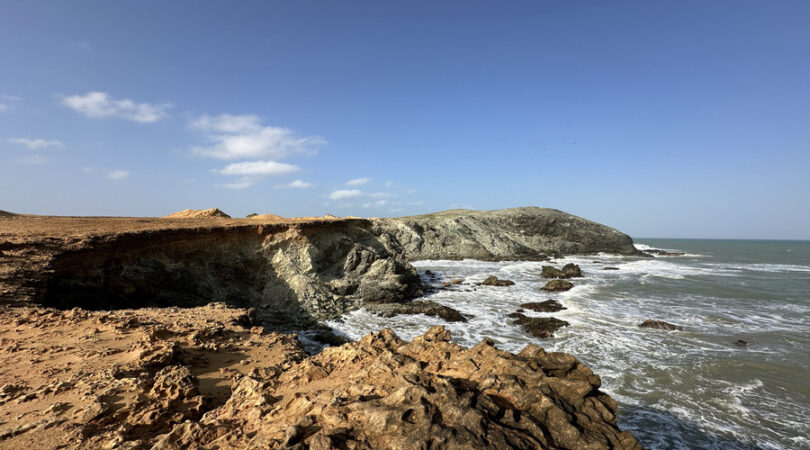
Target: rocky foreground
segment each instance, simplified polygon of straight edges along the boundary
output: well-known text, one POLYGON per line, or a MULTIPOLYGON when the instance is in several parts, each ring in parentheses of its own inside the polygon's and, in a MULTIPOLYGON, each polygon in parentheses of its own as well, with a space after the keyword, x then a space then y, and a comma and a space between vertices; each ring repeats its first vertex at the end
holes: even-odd
MULTIPOLYGON (((325 332, 319 339, 334 345, 311 357, 291 331, 317 328, 318 322, 364 306, 383 314, 427 314, 446 321, 466 321, 456 310, 425 300, 412 301, 427 289, 409 261, 423 258, 542 259, 563 254, 599 252, 637 254, 630 238, 618 231, 554 210, 522 208, 489 212, 454 211, 401 219, 317 218, 284 219, 270 214, 234 220, 218 210, 185 211, 167 218, 85 218, 3 215, 0 219, 0 448, 594 448, 641 448, 630 433, 617 429, 615 402, 599 390, 600 379, 568 354, 549 353, 532 344, 517 355, 500 351, 488 340, 466 350, 452 343, 448 332, 437 326, 408 344, 387 330, 347 344, 325 332)), ((514 317, 535 336, 547 337, 565 323, 533 323, 530 317, 514 317)), ((494 279, 484 285, 508 290, 511 281, 494 279)), ((557 278, 548 283, 569 283, 557 278)))
POLYGON ((616 403, 599 390, 600 379, 568 354, 547 352, 532 344, 517 355, 498 350, 488 340, 466 350, 451 342, 447 330, 436 326, 409 344, 387 330, 309 357, 293 335, 268 332, 256 325, 250 311, 217 304, 194 308, 160 308, 99 312, 4 306, 0 315, 0 362, 0 448, 316 448, 578 448, 641 448, 631 434, 616 427, 616 403))

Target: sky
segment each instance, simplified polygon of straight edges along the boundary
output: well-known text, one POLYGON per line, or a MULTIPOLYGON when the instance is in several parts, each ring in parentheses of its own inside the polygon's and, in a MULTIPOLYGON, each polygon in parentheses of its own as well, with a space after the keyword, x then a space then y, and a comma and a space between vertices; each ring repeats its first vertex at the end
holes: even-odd
POLYGON ((290 217, 315 215, 400 216, 457 208, 486 209, 531 206, 555 208, 611 226, 636 237, 810 239, 810 2, 802 1, 441 1, 89 1, 0 0, 0 210, 34 214, 160 216, 182 209, 218 207, 235 217, 264 212, 290 217))

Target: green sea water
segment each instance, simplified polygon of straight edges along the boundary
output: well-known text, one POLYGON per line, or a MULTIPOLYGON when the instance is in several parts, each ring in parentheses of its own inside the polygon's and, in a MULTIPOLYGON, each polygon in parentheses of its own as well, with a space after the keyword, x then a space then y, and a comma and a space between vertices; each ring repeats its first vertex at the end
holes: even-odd
MULTIPOLYGON (((572 262, 581 265, 585 278, 574 280, 575 287, 568 292, 552 294, 542 292, 541 262, 425 261, 414 263, 420 271, 430 270, 441 277, 433 283, 457 277, 466 279, 457 289, 434 293, 430 299, 447 305, 473 317, 467 324, 445 324, 461 345, 473 345, 486 337, 493 338, 499 347, 513 352, 532 342, 551 350, 571 353, 602 377, 604 390, 619 402, 619 426, 632 431, 646 448, 810 448, 810 241, 756 241, 636 239, 637 246, 684 252, 682 256, 643 258, 597 255, 559 258, 556 265, 572 262), (567 309, 552 315, 571 323, 552 339, 538 341, 511 324, 506 316, 524 302, 551 299, 559 300, 567 309), (647 319, 663 320, 684 327, 684 331, 667 331, 638 328, 638 324, 647 319), (472 287, 490 274, 517 282, 513 288, 472 287), (747 341, 747 346, 736 345, 737 340, 747 341)), ((438 323, 436 318, 421 316, 379 317, 361 310, 349 314, 331 325, 354 338, 388 326, 408 340, 438 323)))

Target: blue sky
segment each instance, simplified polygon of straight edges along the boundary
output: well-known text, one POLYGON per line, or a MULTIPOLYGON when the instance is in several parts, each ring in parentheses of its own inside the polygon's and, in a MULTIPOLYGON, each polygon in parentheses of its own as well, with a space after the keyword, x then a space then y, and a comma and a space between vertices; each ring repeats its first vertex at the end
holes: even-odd
POLYGON ((218 207, 237 217, 254 212, 288 216, 323 215, 398 216, 460 207, 490 209, 529 205, 552 207, 619 228, 635 237, 810 238, 810 1, 676 1, 344 2, 66 1, 1 0, 0 5, 0 209, 27 213, 73 215, 164 215, 179 209, 218 207))

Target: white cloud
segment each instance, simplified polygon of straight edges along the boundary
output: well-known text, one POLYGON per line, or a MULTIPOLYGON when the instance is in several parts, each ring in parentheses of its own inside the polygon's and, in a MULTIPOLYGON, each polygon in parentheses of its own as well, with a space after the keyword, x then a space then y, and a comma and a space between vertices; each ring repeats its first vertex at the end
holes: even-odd
POLYGON ((63 145, 61 141, 55 140, 32 139, 26 138, 9 138, 8 142, 21 145, 33 150, 50 147, 59 147, 63 145))
POLYGON ((204 115, 191 122, 191 126, 206 133, 212 145, 204 147, 195 147, 191 151, 203 156, 220 159, 233 159, 266 157, 276 159, 295 153, 313 153, 326 142, 323 138, 316 136, 309 136, 299 137, 291 130, 283 127, 263 126, 259 118, 254 115, 234 115, 225 114, 217 116, 204 115))
POLYGON ((395 195, 390 193, 382 192, 374 192, 376 193, 372 193, 368 194, 369 197, 374 198, 386 198, 395 197, 395 195))
POLYGON ((129 172, 124 170, 113 170, 108 172, 104 175, 109 179, 114 180, 118 180, 123 179, 129 176, 129 172))
POLYGON ((300 170, 299 167, 291 164, 281 163, 273 161, 245 161, 247 162, 233 163, 228 165, 220 171, 221 174, 230 175, 270 176, 275 175, 285 175, 300 170))
POLYGON ((9 108, 8 105, 4 104, 5 103, 0 103, 0 112, 2 112, 8 109, 9 108))
POLYGON ((288 184, 282 185, 277 185, 273 187, 277 189, 286 188, 308 188, 313 186, 313 184, 302 180, 296 180, 288 184))
POLYGON ((130 99, 115 99, 105 92, 91 91, 86 94, 69 96, 62 99, 63 104, 88 117, 92 118, 115 117, 142 123, 150 123, 155 122, 168 116, 166 110, 172 106, 168 104, 137 103, 130 99))
POLYGON ((344 184, 348 186, 359 186, 367 184, 373 179, 370 178, 358 178, 350 180, 344 184))
POLYGON ((359 190, 354 189, 350 190, 338 190, 331 192, 328 196, 329 199, 335 200, 361 197, 365 195, 365 193, 359 190))

